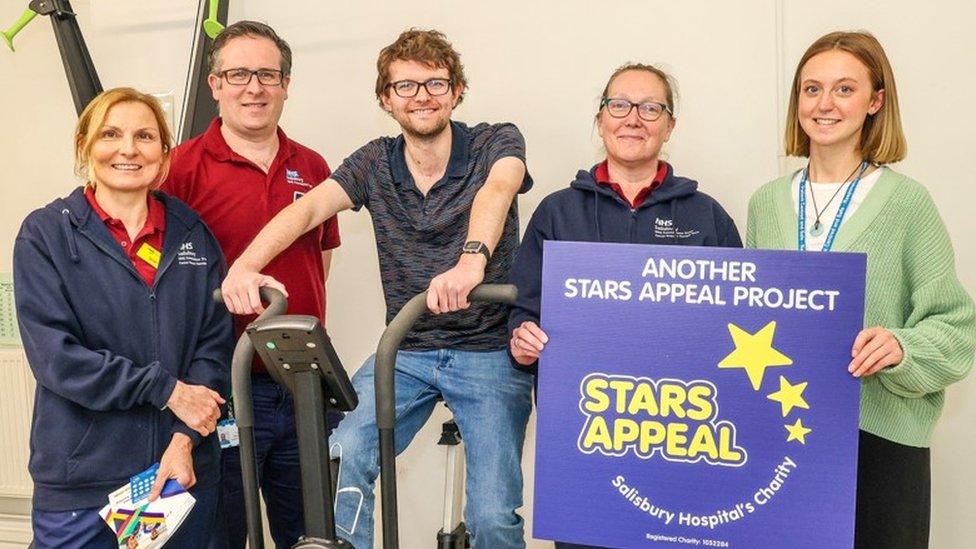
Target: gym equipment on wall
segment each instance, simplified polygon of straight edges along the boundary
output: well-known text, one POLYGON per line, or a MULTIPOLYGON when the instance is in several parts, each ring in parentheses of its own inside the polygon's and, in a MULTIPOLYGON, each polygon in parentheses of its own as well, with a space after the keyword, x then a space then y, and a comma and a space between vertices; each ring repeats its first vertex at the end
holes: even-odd
MULTIPOLYGON (((37 15, 46 15, 51 18, 69 86, 78 116, 90 101, 102 91, 101 84, 69 0, 33 0, 15 23, 0 34, 10 49, 15 51, 13 40, 37 15)), ((218 113, 217 106, 211 95, 207 80, 209 74, 208 53, 213 39, 223 30, 228 15, 229 1, 209 0, 200 0, 197 13, 191 61, 188 71, 182 113, 179 128, 176 134, 179 143, 203 132, 218 113)))
POLYGON ((69 0, 32 0, 18 21, 3 33, 3 37, 13 52, 13 38, 38 15, 50 16, 71 93, 77 113, 80 115, 89 102, 103 90, 69 0))
POLYGON ((204 132, 214 117, 218 116, 218 107, 211 94, 208 82, 210 72, 208 54, 213 40, 223 29, 228 17, 229 1, 221 2, 217 0, 200 0, 198 8, 191 59, 187 77, 180 125, 176 135, 180 143, 204 132))

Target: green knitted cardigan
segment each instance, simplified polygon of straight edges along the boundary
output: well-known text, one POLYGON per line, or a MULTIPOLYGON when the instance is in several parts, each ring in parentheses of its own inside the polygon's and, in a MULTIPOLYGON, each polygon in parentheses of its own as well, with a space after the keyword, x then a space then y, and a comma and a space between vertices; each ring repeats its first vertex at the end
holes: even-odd
MULTIPOLYGON (((884 172, 860 205, 839 229, 832 250, 867 253, 867 269, 864 326, 884 326, 896 337, 904 351, 902 363, 863 378, 860 405, 860 429, 897 443, 917 447, 928 447, 935 423, 941 414, 944 402, 944 388, 964 377, 972 368, 976 346, 976 312, 973 302, 956 276, 952 246, 948 233, 927 191, 916 181, 883 167, 884 172)), ((769 182, 754 193, 749 204, 746 243, 748 248, 797 249, 797 220, 791 188, 792 175, 769 182)))

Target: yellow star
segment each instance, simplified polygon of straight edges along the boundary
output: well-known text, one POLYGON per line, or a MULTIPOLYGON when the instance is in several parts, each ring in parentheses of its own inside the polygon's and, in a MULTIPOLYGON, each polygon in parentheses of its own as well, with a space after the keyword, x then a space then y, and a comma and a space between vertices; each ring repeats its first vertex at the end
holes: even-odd
POLYGON ((728 328, 736 348, 718 364, 718 368, 744 368, 755 391, 759 391, 766 367, 785 366, 792 365, 793 361, 787 356, 772 348, 772 342, 777 322, 772 321, 754 334, 750 334, 733 324, 728 324, 728 328))
POLYGON ((804 382, 794 385, 790 384, 782 374, 779 378, 780 386, 779 390, 768 395, 767 399, 780 402, 783 416, 785 418, 794 407, 809 409, 808 403, 803 399, 802 394, 809 382, 804 382))
POLYGON ((787 442, 796 440, 805 445, 805 436, 813 430, 803 426, 801 419, 798 418, 796 422, 792 425, 784 425, 788 432, 787 442))

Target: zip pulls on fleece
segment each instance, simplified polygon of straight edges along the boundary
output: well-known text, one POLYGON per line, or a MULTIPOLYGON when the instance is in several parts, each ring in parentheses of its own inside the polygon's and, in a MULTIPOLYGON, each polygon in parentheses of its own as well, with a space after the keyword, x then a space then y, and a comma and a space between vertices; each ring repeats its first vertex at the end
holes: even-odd
POLYGON ((78 253, 77 244, 74 237, 74 232, 72 229, 72 221, 70 209, 66 207, 61 209, 61 228, 69 249, 69 258, 75 263, 80 263, 80 257, 78 253))

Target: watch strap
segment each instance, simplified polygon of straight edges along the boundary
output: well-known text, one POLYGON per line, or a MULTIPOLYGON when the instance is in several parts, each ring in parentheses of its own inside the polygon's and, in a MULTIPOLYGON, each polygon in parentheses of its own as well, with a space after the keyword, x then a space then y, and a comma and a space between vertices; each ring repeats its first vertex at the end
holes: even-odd
POLYGON ((486 245, 479 241, 467 241, 462 248, 462 254, 469 254, 480 253, 485 256, 486 262, 490 262, 491 254, 486 245))

